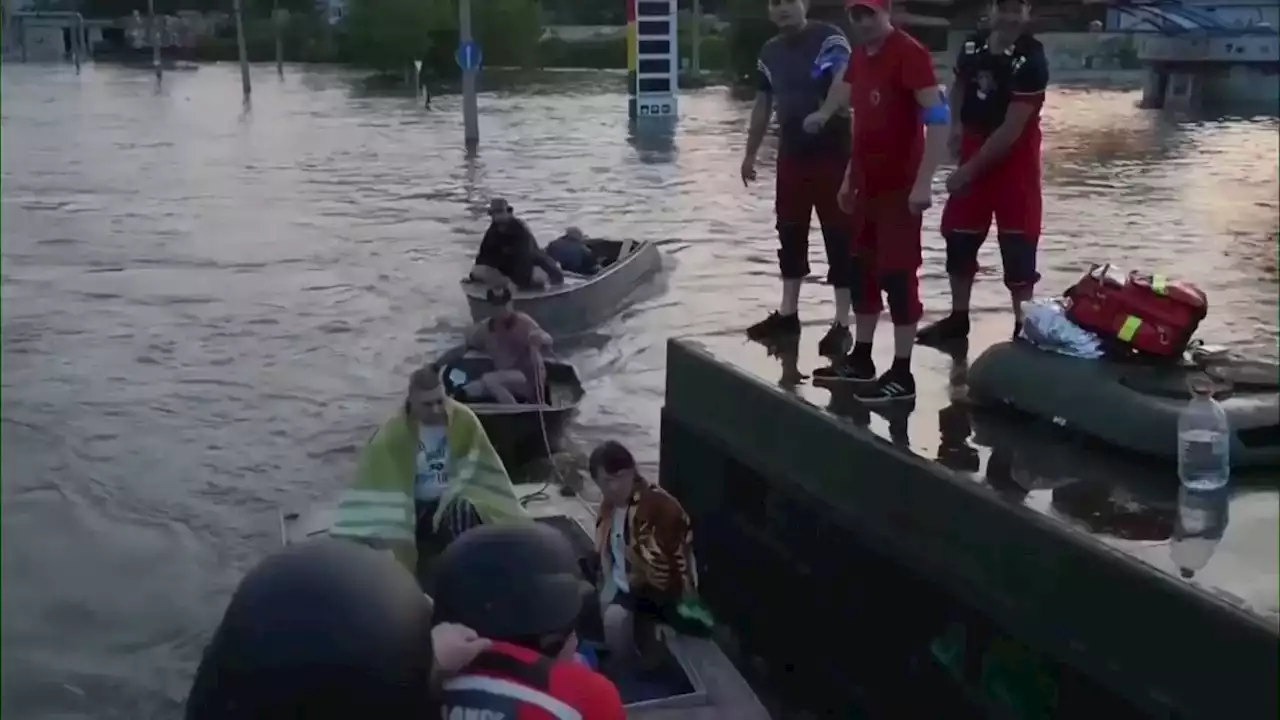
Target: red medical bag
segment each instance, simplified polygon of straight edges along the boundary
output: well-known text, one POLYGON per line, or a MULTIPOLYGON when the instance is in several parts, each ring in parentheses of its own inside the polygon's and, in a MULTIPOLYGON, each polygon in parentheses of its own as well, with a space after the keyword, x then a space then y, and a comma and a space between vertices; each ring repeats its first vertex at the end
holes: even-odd
POLYGON ((1202 291, 1190 283, 1170 280, 1164 276, 1122 271, 1109 264, 1093 266, 1085 276, 1065 293, 1067 317, 1081 327, 1100 335, 1107 345, 1123 354, 1136 354, 1172 360, 1181 358, 1199 325, 1207 313, 1207 299, 1202 291))

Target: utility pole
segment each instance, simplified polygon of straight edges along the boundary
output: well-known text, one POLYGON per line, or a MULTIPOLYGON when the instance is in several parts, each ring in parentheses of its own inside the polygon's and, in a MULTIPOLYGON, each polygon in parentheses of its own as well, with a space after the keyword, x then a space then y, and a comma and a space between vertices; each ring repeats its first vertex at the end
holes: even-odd
MULTIPOLYGON (((477 84, 478 67, 463 67, 462 88, 463 96, 464 141, 468 155, 473 155, 477 151, 479 142, 477 84)), ((472 35, 472 23, 471 0, 459 0, 459 26, 460 30, 459 51, 464 52, 464 48, 470 47, 474 42, 472 35)))
POLYGON ((236 30, 243 93, 243 97, 246 102, 250 99, 251 91, 250 72, 244 30, 241 0, 233 0, 233 7, 236 30))
POLYGON ((701 0, 692 0, 691 45, 691 72, 694 78, 696 79, 701 77, 700 61, 700 40, 702 19, 701 4, 701 0))
POLYGON ((282 36, 284 21, 284 16, 283 12, 279 7, 279 0, 273 0, 273 16, 275 35, 275 43, 276 63, 278 76, 283 78, 283 47, 282 36))
POLYGON ((149 17, 148 21, 149 31, 149 36, 152 47, 152 53, 153 67, 158 82, 162 79, 162 69, 160 39, 160 34, 155 11, 155 4, 154 0, 148 0, 148 9, 149 17))

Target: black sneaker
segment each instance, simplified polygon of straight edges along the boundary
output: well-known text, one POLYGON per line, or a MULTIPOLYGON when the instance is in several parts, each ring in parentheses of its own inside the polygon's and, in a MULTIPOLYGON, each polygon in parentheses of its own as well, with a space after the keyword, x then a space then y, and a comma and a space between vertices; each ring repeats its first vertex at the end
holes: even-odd
POLYGON ((833 322, 827 333, 820 341, 818 345, 819 356, 831 359, 842 358, 852 349, 852 338, 848 327, 837 322, 833 322))
POLYGON ((919 344, 932 347, 939 347, 955 343, 967 339, 970 328, 968 314, 957 314, 953 313, 921 329, 917 334, 916 339, 919 344))
POLYGON ((776 311, 770 313, 765 319, 747 328, 747 334, 750 339, 759 342, 794 335, 798 335, 802 332, 798 314, 783 315, 776 311))
POLYGON ((862 358, 848 355, 835 362, 829 367, 815 369, 813 373, 814 382, 846 382, 865 383, 874 382, 876 378, 876 370, 874 362, 870 357, 862 358))
POLYGON ((914 399, 916 395, 916 388, 913 375, 908 371, 897 371, 890 369, 877 380, 874 386, 870 388, 864 393, 859 393, 859 398, 866 404, 914 399))

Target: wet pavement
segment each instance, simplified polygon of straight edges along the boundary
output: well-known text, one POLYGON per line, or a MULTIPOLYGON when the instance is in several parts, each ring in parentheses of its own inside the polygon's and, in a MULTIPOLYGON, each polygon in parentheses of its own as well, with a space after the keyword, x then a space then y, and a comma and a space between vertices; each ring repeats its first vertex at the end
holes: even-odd
MULTIPOLYGON (((457 97, 439 97, 427 113, 413 97, 378 97, 357 90, 359 74, 326 68, 254 68, 253 108, 242 109, 237 69, 227 64, 167 75, 158 91, 149 72, 90 65, 77 77, 69 67, 4 64, 3 78, 3 337, 3 714, 15 718, 176 718, 198 655, 239 576, 278 543, 278 508, 329 496, 350 480, 357 448, 396 405, 407 372, 454 342, 468 318, 457 280, 469 265, 491 195, 507 196, 544 242, 569 224, 595 235, 657 239, 664 252, 664 272, 619 316, 560 351, 578 365, 588 393, 574 435, 581 448, 608 436, 626 440, 646 464, 655 464, 667 337, 700 337, 775 380, 782 369, 738 335, 777 301, 772 206, 773 149, 761 153, 761 182, 744 190, 737 178, 748 107, 717 88, 687 94, 675 135, 629 134, 619 73, 555 73, 495 82, 481 98, 481 156, 463 158, 457 97)), ((1276 358, 1280 125, 1274 117, 1177 117, 1136 110, 1136 92, 1053 89, 1046 104, 1046 227, 1041 256, 1046 291, 1063 289, 1090 260, 1110 260, 1197 280, 1212 299, 1205 335, 1254 355, 1276 358)), ((1269 527, 1274 550, 1274 505, 1265 494, 1233 507, 1226 537, 1197 579, 1274 609, 1275 577, 1256 573, 1243 588, 1235 565, 1263 565, 1253 539, 1269 527)), ((921 399, 905 427, 912 448, 936 458, 951 360, 920 350, 921 399)), ((1008 331, 1004 295, 991 248, 973 305, 992 338, 1008 331)), ((924 218, 928 245, 922 283, 930 313, 946 305, 937 207, 924 218)), ((830 314, 830 291, 815 281, 803 291, 803 371, 830 314)), ((1051 513, 1052 491, 1032 489, 1024 501, 1051 513)), ((887 435, 888 422, 872 413, 870 427, 887 435)), ((814 274, 824 270, 815 231, 814 274)), ((828 394, 804 390, 824 406, 828 394)))

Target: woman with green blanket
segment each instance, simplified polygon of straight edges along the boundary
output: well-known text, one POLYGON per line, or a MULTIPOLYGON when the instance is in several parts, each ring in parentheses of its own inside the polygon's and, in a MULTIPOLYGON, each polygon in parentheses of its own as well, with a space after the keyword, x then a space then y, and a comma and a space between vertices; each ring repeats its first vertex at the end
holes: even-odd
POLYGON ((342 496, 330 534, 393 551, 398 559, 423 582, 430 560, 463 531, 478 525, 528 521, 505 468, 473 411, 446 396, 434 368, 422 368, 411 374, 405 406, 375 433, 360 455, 356 485, 342 496))

